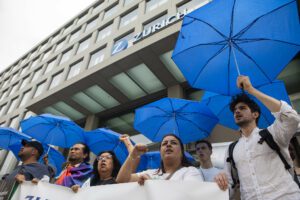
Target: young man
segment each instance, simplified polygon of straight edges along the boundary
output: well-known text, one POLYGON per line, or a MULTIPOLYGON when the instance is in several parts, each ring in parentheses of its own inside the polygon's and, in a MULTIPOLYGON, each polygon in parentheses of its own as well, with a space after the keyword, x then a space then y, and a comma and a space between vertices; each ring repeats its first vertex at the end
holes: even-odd
POLYGON ((211 159, 212 151, 212 146, 210 142, 206 140, 202 140, 197 142, 196 142, 195 146, 196 150, 196 153, 198 157, 200 162, 200 166, 199 170, 202 175, 204 179, 204 181, 213 182, 214 182, 214 178, 220 171, 220 169, 213 167, 211 159))
MULTIPOLYGON (((233 157, 237 170, 240 183, 240 187, 241 199, 246 200, 254 199, 261 200, 269 199, 276 200, 280 199, 289 200, 293 200, 300 199, 300 190, 288 170, 286 170, 282 161, 276 152, 270 148, 266 142, 260 143, 261 137, 259 134, 260 130, 256 125, 260 115, 260 110, 257 104, 246 95, 242 94, 233 99, 230 106, 234 116, 235 122, 240 128, 241 136, 233 151, 233 157)), ((254 96, 259 100, 272 112, 276 119, 272 125, 267 128, 280 148, 283 155, 290 160, 288 153, 288 148, 290 140, 295 132, 300 121, 298 114, 285 102, 277 100, 255 89, 247 76, 239 76, 237 80, 238 87, 242 88, 250 94, 254 96)), ((225 189, 233 183, 232 179, 230 162, 225 164, 225 173, 220 173, 215 179, 221 189, 225 189)), ((228 151, 226 157, 228 157, 228 151)))
POLYGON ((23 146, 19 152, 18 155, 22 162, 22 164, 18 166, 17 167, 11 174, 7 175, 4 179, 7 181, 11 181, 15 180, 19 183, 21 183, 24 181, 29 181, 35 178, 40 179, 48 180, 49 182, 50 176, 49 171, 47 166, 38 162, 38 161, 44 150, 42 145, 39 142, 35 141, 30 141, 22 140, 22 144, 23 146))
POLYGON ((56 179, 56 184, 68 187, 72 187, 73 185, 77 185, 82 186, 83 183, 92 175, 92 171, 93 171, 92 167, 89 163, 88 164, 90 151, 88 146, 86 144, 82 143, 78 143, 74 145, 70 148, 70 149, 68 157, 68 164, 64 170, 61 173, 57 180, 56 179))

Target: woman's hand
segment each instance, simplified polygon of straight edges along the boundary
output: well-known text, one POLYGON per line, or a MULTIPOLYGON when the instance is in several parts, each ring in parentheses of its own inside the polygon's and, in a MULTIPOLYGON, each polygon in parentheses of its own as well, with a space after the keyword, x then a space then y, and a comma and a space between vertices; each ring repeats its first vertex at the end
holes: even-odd
POLYGON ((132 151, 129 156, 130 156, 131 159, 134 160, 140 157, 140 155, 141 155, 147 152, 148 150, 147 146, 143 144, 139 144, 135 145, 132 151))
POLYGON ((139 176, 138 181, 139 185, 144 185, 145 181, 151 179, 149 175, 147 174, 142 174, 140 175, 139 176))
POLYGON ((80 187, 79 185, 73 185, 71 188, 73 192, 77 193, 80 187))

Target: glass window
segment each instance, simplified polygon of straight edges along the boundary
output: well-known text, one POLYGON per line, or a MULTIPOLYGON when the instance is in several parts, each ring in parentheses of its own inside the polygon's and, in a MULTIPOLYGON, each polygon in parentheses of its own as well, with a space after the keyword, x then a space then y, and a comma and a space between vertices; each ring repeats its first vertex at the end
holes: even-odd
POLYGON ((118 4, 115 4, 114 6, 109 9, 105 11, 103 19, 105 20, 106 19, 110 17, 116 13, 117 12, 118 4))
POLYGON ((101 63, 104 59, 104 49, 101 49, 91 55, 90 61, 88 67, 89 68, 95 66, 97 64, 101 63))
POLYGON ((5 110, 6 111, 7 104, 5 104, 1 106, 0 114, 1 118, 4 114, 6 114, 5 110))
POLYGON ((24 106, 29 100, 31 96, 31 90, 27 90, 29 91, 26 91, 23 95, 21 102, 19 106, 20 107, 24 106))
POLYGON ((10 120, 9 128, 10 127, 16 129, 20 128, 19 127, 19 123, 18 116, 15 117, 10 120))
POLYGON ((12 100, 7 112, 7 113, 11 113, 16 107, 18 98, 16 98, 12 100))
MULTIPOLYGON (((144 25, 144 30, 145 30, 151 27, 156 24, 160 23, 161 22, 167 18, 167 17, 166 13, 165 15, 159 17, 148 23, 144 25)), ((151 33, 150 29, 149 32, 150 33, 151 33)))
POLYGON ((79 18, 77 22, 77 24, 79 24, 83 22, 86 18, 87 17, 87 13, 86 13, 81 16, 79 18))
POLYGON ((98 42, 109 36, 112 32, 112 24, 111 24, 107 26, 100 30, 99 30, 97 38, 97 41, 95 42, 98 42))
POLYGON ((59 85, 60 81, 61 83, 62 75, 64 73, 61 72, 57 74, 52 77, 52 79, 49 89, 51 89, 59 85))
POLYGON ((136 20, 138 15, 137 16, 138 12, 138 9, 137 8, 135 9, 129 13, 121 17, 120 24, 120 28, 125 26, 136 20))
MULTIPOLYGON (((27 61, 27 58, 25 57, 20 64, 20 66, 24 65, 27 61)), ((16 66, 15 65, 15 67, 16 67, 16 66)))
POLYGON ((59 64, 60 65, 69 60, 71 56, 72 49, 69 49, 69 50, 63 53, 61 60, 59 64))
POLYGON ((37 49, 35 49, 30 55, 29 59, 31 59, 36 56, 37 52, 37 49))
POLYGON ((39 68, 39 69, 35 71, 33 75, 32 82, 36 81, 37 80, 41 77, 42 73, 42 68, 39 68))
POLYGON ((44 50, 46 48, 47 44, 47 42, 43 44, 42 43, 40 50, 39 49, 40 52, 44 50))
POLYGON ((79 37, 80 33, 80 29, 78 29, 78 30, 72 33, 69 40, 70 44, 72 42, 79 37))
POLYGON ((24 66, 21 70, 21 75, 20 73, 21 76, 25 74, 28 68, 28 65, 24 66))
POLYGON ((95 13, 99 12, 104 6, 104 0, 103 0, 94 7, 92 12, 95 13))
POLYGON ((70 31, 72 28, 73 23, 70 24, 69 23, 65 29, 64 28, 63 34, 64 34, 70 31))
POLYGON ((4 79, 4 83, 2 87, 3 88, 5 88, 7 85, 8 87, 9 81, 8 77, 5 81, 4 79))
POLYGON ((7 95, 8 94, 8 90, 5 90, 2 94, 0 101, 2 101, 7 95))
POLYGON ((57 40, 59 37, 59 33, 58 33, 54 35, 51 41, 52 44, 57 41, 57 40))
POLYGON ((177 8, 178 13, 179 12, 182 12, 187 9, 188 11, 189 12, 190 12, 202 6, 203 6, 208 3, 212 1, 210 0, 193 0, 189 1, 183 4, 177 8))
POLYGON ((113 76, 110 80, 111 83, 117 88, 125 95, 131 100, 136 99, 145 95, 147 94, 132 80, 129 76, 124 73, 120 73, 120 74, 113 76))
POLYGON ((132 46, 133 44, 134 36, 134 32, 132 32, 124 36, 116 41, 115 41, 112 51, 112 55, 113 55, 122 51, 132 46))
POLYGON ((60 41, 56 46, 55 51, 56 52, 62 49, 64 45, 65 41, 66 40, 64 40, 60 41))
POLYGON ((146 3, 146 13, 149 12, 150 12, 155 9, 166 3, 168 0, 148 0, 146 3))
POLYGON ((83 61, 80 61, 70 66, 70 68, 67 78, 67 80, 79 74, 82 62, 83 61))
POLYGON ((124 6, 126 6, 134 2, 134 0, 125 0, 124 2, 124 6))
POLYGON ((76 53, 77 54, 81 53, 82 52, 88 48, 90 43, 91 38, 90 37, 80 42, 78 49, 76 53))
POLYGON ((9 96, 14 94, 17 90, 18 86, 18 83, 14 85, 13 86, 9 94, 9 96))
POLYGON ((40 83, 38 86, 37 84, 37 88, 35 92, 34 97, 36 97, 40 95, 41 93, 42 95, 42 93, 45 89, 46 82, 44 82, 40 83))
POLYGON ((86 28, 86 32, 94 28, 95 26, 96 28, 98 18, 94 18, 92 21, 88 22, 86 28))
POLYGON ((29 82, 29 80, 30 76, 26 76, 28 77, 24 78, 20 87, 20 89, 23 89, 29 82))
POLYGON ((44 53, 42 60, 43 61, 48 58, 51 52, 51 49, 50 49, 44 53))
POLYGON ((54 68, 56 60, 56 57, 54 60, 50 61, 47 65, 45 72, 45 74, 49 72, 54 68))
POLYGON ((11 81, 9 82, 14 82, 17 78, 18 77, 18 73, 15 73, 12 77, 11 81))
POLYGON ((35 67, 36 65, 37 67, 38 62, 38 58, 36 59, 32 62, 31 69, 35 67))

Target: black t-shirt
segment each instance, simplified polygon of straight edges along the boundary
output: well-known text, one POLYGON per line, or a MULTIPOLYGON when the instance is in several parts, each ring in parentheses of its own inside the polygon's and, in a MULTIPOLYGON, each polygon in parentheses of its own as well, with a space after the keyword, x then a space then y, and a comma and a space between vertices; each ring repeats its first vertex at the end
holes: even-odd
POLYGON ((14 180, 16 175, 19 174, 21 174, 25 176, 25 180, 28 181, 32 180, 34 178, 42 179, 44 175, 50 177, 50 174, 47 166, 43 164, 39 163, 29 163, 31 164, 27 164, 18 166, 17 167, 11 174, 7 175, 4 179, 8 181, 10 181, 14 180))
POLYGON ((116 184, 116 182, 114 178, 110 178, 112 179, 104 180, 99 180, 99 179, 96 181, 92 179, 90 185, 91 186, 105 185, 112 184, 116 184))

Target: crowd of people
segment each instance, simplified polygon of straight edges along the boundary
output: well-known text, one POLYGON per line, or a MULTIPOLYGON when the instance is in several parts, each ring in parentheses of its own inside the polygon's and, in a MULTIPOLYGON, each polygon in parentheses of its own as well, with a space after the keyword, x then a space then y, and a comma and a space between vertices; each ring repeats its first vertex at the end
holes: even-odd
POLYGON ((36 141, 23 141, 19 156, 23 164, 17 167, 12 173, 5 177, 6 180, 15 180, 20 183, 31 180, 35 183, 39 181, 49 181, 62 186, 69 187, 76 193, 80 188, 101 185, 132 182, 138 182, 141 186, 148 180, 199 181, 216 182, 222 191, 229 189, 230 199, 241 199, 250 200, 254 199, 263 200, 269 199, 300 200, 300 188, 298 180, 300 176, 300 168, 295 166, 295 148, 289 144, 300 123, 300 118, 296 111, 285 102, 273 98, 259 91, 253 87, 248 77, 240 75, 237 80, 237 86, 258 99, 275 115, 275 122, 266 129, 258 129, 257 124, 261 113, 259 106, 245 93, 239 94, 233 98, 230 107, 236 123, 239 127, 241 138, 228 148, 225 158, 224 169, 219 169, 213 166, 211 159, 212 151, 212 144, 206 140, 199 141, 194 144, 201 167, 197 168, 189 162, 184 153, 184 147, 180 139, 175 135, 170 133, 164 136, 160 144, 161 166, 157 169, 151 169, 136 173, 136 169, 139 163, 140 156, 148 151, 147 146, 143 144, 132 145, 126 137, 122 136, 121 140, 126 144, 129 154, 122 167, 113 151, 99 152, 92 165, 88 164, 90 152, 89 147, 83 143, 79 143, 72 146, 68 155, 68 161, 63 171, 55 180, 50 180, 51 176, 47 166, 37 162, 43 151, 42 145, 36 141), (269 134, 280 151, 273 150, 266 138, 262 136, 262 132, 269 134))

